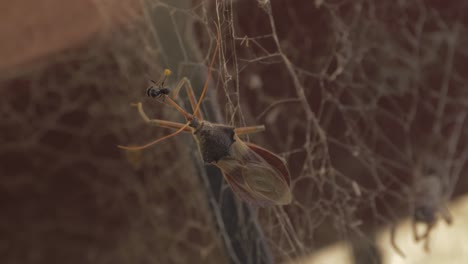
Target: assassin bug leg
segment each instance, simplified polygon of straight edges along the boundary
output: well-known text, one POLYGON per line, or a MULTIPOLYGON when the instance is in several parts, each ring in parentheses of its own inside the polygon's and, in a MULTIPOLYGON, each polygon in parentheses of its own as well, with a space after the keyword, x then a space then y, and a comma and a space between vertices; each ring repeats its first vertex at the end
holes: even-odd
POLYGON ((141 150, 158 143, 164 140, 174 136, 178 134, 183 131, 190 132, 192 131, 189 126, 190 123, 188 121, 185 125, 179 123, 167 121, 165 120, 149 119, 144 111, 143 111, 141 102, 134 104, 131 105, 137 107, 140 114, 143 119, 148 123, 163 127, 175 128, 179 129, 177 131, 147 144, 140 146, 124 146, 118 145, 118 149, 119 148, 127 150, 141 150))
MULTIPOLYGON (((165 120, 155 119, 150 119, 146 114, 143 109, 142 104, 143 103, 139 102, 131 105, 137 107, 139 113, 142 118, 146 123, 160 127, 162 127, 174 129, 179 129, 185 125, 186 124, 181 123, 173 122, 165 120)), ((192 132, 192 129, 188 127, 184 128, 184 132, 192 132)))
POLYGON ((118 146, 119 148, 127 150, 141 150, 158 143, 164 140, 174 136, 185 130, 188 127, 189 123, 187 123, 184 125, 179 129, 175 132, 173 133, 160 138, 154 141, 141 146, 118 146))
MULTIPOLYGON (((177 99, 179 93, 182 86, 184 86, 188 95, 192 110, 193 112, 195 109, 197 104, 197 100, 196 99, 189 79, 185 77, 183 77, 179 82, 175 88, 174 88, 171 96, 173 99, 177 99)), ((199 110, 198 112, 195 116, 201 121, 203 120, 202 114, 199 110)))
MULTIPOLYGON (((192 109, 194 112, 198 102, 197 101, 194 95, 193 89, 191 85, 191 83, 189 79, 185 77, 183 77, 179 82, 176 87, 177 88, 174 88, 171 96, 174 100, 177 98, 181 88, 184 86, 188 95, 192 109)), ((235 130, 236 134, 241 135, 255 133, 264 131, 265 129, 264 125, 260 125, 262 126, 256 126, 239 128, 235 128, 235 130)), ((196 115, 195 114, 196 118, 200 121, 203 121, 203 117, 201 111, 198 111, 196 115)))
POLYGON ((169 97, 167 97, 168 103, 170 104, 180 112, 184 116, 187 121, 189 121, 193 119, 193 116, 187 112, 181 107, 173 100, 169 97))
MULTIPOLYGON (((150 119, 146 114, 143 109, 142 102, 136 103, 131 105, 137 107, 139 113, 141 117, 146 123, 160 127, 162 127, 174 129, 179 129, 185 125, 185 124, 181 123, 173 122, 165 120, 155 119, 150 119)), ((261 132, 265 130, 265 126, 263 125, 259 125, 261 126, 257 126, 245 127, 235 128, 234 130, 237 135, 243 135, 261 132)), ((192 129, 190 127, 186 127, 183 132, 192 132, 192 129)))
POLYGON ((265 131, 265 126, 263 125, 261 125, 259 126, 243 127, 239 128, 235 128, 235 133, 238 135, 242 135, 256 133, 265 131))
MULTIPOLYGON (((139 103, 133 104, 131 105, 138 108, 138 112, 143 120, 148 124, 160 127, 165 127, 175 129, 179 129, 185 125, 185 124, 158 119, 150 119, 146 114, 144 109, 143 111, 143 106, 140 101, 139 103)), ((266 126, 262 125, 260 126, 242 127, 238 127, 234 128, 234 132, 238 135, 244 135, 256 133, 260 132, 265 131, 265 127, 266 126)), ((189 127, 184 128, 184 132, 192 132, 193 129, 189 127)))

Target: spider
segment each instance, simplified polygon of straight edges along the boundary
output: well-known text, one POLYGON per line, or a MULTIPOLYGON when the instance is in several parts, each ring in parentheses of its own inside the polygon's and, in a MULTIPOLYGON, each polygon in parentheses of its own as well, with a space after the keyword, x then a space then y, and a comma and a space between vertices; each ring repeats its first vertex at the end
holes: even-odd
POLYGON ((196 99, 190 82, 187 78, 182 78, 170 96, 166 94, 162 94, 167 103, 173 107, 187 119, 185 124, 159 119, 150 119, 144 111, 141 103, 132 104, 138 108, 140 116, 146 123, 162 127, 177 129, 173 133, 141 146, 119 146, 119 148, 130 150, 141 150, 183 132, 191 132, 196 143, 200 154, 205 163, 214 165, 222 171, 225 179, 233 190, 241 200, 259 206, 285 205, 291 203, 292 195, 290 187, 290 176, 285 161, 275 154, 257 145, 243 141, 238 137, 242 135, 264 131, 264 125, 239 128, 205 121, 199 109, 202 101, 206 93, 211 73, 219 47, 219 39, 220 33, 218 29, 216 47, 209 67, 206 81, 199 99, 196 99), (185 87, 192 110, 192 114, 188 113, 174 101, 177 97, 182 87, 185 87))
POLYGON ((415 180, 413 192, 414 192, 413 203, 410 202, 412 214, 412 229, 415 242, 424 241, 424 248, 427 253, 429 250, 429 238, 431 231, 438 221, 439 216, 450 226, 452 222, 452 217, 449 211, 446 203, 448 199, 445 194, 444 185, 441 177, 435 174, 430 174, 415 180), (423 223, 426 227, 425 231, 421 234, 418 233, 417 226, 418 223, 423 223))
MULTIPOLYGON (((418 162, 414 171, 414 176, 412 189, 407 191, 410 199, 409 203, 410 207, 411 223, 412 231, 415 242, 424 241, 424 250, 429 253, 429 237, 432 230, 437 223, 440 217, 450 226, 453 220, 447 206, 447 202, 449 197, 444 180, 436 170, 423 170, 421 162, 418 162), (421 224, 425 225, 425 231, 422 233, 418 232, 417 224, 421 224)), ((401 256, 405 256, 403 252, 397 247, 395 240, 395 227, 393 227, 391 237, 392 235, 391 241, 394 248, 401 256)), ((431 166, 438 163, 430 164, 431 166)))

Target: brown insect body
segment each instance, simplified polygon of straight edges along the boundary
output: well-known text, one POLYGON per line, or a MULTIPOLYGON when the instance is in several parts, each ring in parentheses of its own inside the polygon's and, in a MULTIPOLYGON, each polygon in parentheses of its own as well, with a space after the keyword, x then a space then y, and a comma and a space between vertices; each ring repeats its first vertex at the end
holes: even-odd
POLYGON ((290 177, 284 161, 279 157, 269 151, 254 144, 243 142, 235 133, 235 128, 226 125, 214 124, 205 121, 201 122, 195 119, 191 121, 190 125, 193 129, 193 135, 198 146, 201 155, 205 163, 213 164, 221 169, 227 181, 238 196, 247 202, 260 206, 265 206, 289 204, 292 199, 290 188, 290 177))

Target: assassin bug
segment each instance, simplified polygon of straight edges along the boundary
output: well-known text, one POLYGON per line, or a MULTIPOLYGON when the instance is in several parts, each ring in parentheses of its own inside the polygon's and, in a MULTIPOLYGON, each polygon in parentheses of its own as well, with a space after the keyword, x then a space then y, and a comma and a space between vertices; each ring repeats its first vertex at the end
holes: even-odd
POLYGON ((164 72, 164 76, 162 80, 159 84, 154 81, 155 80, 149 80, 155 85, 159 87, 157 89, 152 86, 148 87, 146 91, 147 96, 150 97, 155 98, 159 98, 165 95, 169 95, 170 91, 168 88, 164 87, 164 84, 167 78, 171 73, 171 71, 167 69, 164 72))
POLYGON ((204 120, 199 109, 207 89, 211 73, 219 46, 219 36, 221 32, 217 31, 217 42, 202 92, 198 101, 195 97, 190 82, 187 78, 183 78, 173 91, 171 96, 163 95, 167 103, 171 105, 183 115, 187 122, 183 124, 164 120, 149 119, 144 111, 141 103, 134 104, 138 109, 140 115, 146 123, 178 130, 175 132, 142 146, 119 146, 119 148, 130 150, 141 150, 183 132, 191 132, 194 138, 204 162, 218 167, 222 172, 227 182, 238 197, 247 202, 259 206, 285 205, 291 203, 292 195, 290 187, 290 176, 284 160, 271 152, 254 144, 242 141, 238 136, 262 131, 265 129, 263 125, 237 128, 221 124, 210 123, 204 120), (176 99, 182 85, 186 89, 193 112, 189 114, 172 99, 176 99))

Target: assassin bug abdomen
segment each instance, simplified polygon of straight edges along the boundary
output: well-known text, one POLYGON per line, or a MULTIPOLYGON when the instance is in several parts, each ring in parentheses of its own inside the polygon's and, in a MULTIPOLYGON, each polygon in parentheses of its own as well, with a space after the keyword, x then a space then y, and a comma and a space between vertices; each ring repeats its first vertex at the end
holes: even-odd
POLYGON ((290 177, 289 172, 283 160, 273 153, 254 144, 244 142, 240 140, 233 143, 231 150, 236 158, 232 159, 228 157, 219 161, 216 165, 222 170, 227 181, 240 198, 250 203, 261 206, 282 205, 291 203, 292 199, 292 194, 290 188, 290 177))

